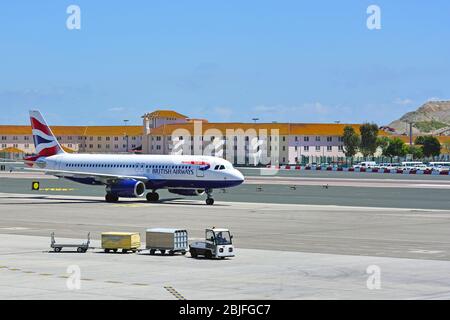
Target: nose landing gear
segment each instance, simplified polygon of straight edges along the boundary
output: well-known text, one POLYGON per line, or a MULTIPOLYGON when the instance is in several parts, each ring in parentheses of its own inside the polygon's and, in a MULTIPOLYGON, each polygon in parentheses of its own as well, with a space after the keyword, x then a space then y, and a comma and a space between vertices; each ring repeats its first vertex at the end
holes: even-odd
POLYGON ((209 205, 213 205, 214 203, 214 199, 212 197, 212 190, 210 189, 209 189, 205 190, 205 191, 207 195, 206 204, 209 205))

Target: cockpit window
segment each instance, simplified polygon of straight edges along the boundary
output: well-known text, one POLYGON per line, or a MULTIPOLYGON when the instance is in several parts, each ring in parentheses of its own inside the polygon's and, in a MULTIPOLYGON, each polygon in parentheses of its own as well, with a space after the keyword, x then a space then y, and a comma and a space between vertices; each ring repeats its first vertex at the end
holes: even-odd
POLYGON ((220 165, 219 171, 220 170, 224 170, 225 168, 225 166, 224 165, 220 165))

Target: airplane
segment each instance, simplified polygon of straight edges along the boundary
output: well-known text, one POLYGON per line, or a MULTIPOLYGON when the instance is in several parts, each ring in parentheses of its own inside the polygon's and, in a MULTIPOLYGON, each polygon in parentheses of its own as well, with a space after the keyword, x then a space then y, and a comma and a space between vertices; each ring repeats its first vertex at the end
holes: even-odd
POLYGON ((40 112, 36 110, 30 110, 30 118, 34 143, 37 154, 23 159, 29 167, 27 170, 40 172, 88 185, 106 185, 105 202, 117 202, 120 198, 134 198, 143 197, 147 189, 146 199, 150 202, 157 202, 159 198, 158 189, 166 189, 172 193, 185 196, 207 195, 206 204, 213 205, 212 189, 236 187, 244 182, 244 176, 229 161, 217 157, 197 155, 146 155, 124 154, 82 154, 66 153, 61 146, 40 112))

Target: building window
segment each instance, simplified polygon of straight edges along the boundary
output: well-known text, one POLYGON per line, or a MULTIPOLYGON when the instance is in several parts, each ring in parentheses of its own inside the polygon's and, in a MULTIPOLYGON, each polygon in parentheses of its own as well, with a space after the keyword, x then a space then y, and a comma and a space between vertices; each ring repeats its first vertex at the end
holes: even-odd
POLYGON ((316 136, 315 139, 315 141, 319 141, 320 142, 321 141, 321 137, 320 136, 316 136))
POLYGON ((316 146, 315 149, 316 151, 320 151, 320 146, 316 146))
POLYGON ((309 142, 309 136, 304 136, 304 142, 309 142))
POLYGON ((18 138, 17 136, 13 136, 13 139, 14 141, 19 139, 18 138))
POLYGON ((339 146, 338 147, 338 151, 342 152, 343 150, 343 146, 341 145, 339 146))
POLYGON ((295 136, 295 140, 297 143, 298 140, 298 136, 295 136))
POLYGON ((339 136, 338 139, 339 142, 343 142, 343 140, 344 140, 342 136, 339 136))
POLYGON ((332 146, 327 146, 327 150, 328 152, 332 151, 332 146))
POLYGON ((106 149, 109 149, 110 147, 110 145, 108 143, 106 146, 106 149))
POLYGON ((100 150, 101 146, 99 143, 97 146, 100 150))
POLYGON ((24 136, 24 140, 27 141, 29 141, 29 136, 24 136))
POLYGON ((304 146, 304 151, 309 151, 309 146, 304 146))
POLYGON ((97 139, 99 141, 103 140, 101 139, 103 138, 99 136, 97 139))
POLYGON ((330 136, 327 137, 327 142, 332 142, 332 137, 330 136))
POLYGON ((160 144, 159 146, 158 144, 156 147, 157 150, 160 150, 161 148, 160 144))
POLYGON ((110 137, 106 137, 106 141, 110 141, 110 137))

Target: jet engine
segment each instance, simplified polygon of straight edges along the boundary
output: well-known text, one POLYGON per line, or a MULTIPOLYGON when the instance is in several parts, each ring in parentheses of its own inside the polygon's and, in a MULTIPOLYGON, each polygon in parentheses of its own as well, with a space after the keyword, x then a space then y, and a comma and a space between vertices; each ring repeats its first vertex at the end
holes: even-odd
POLYGON ((110 193, 120 197, 130 198, 141 197, 145 194, 145 185, 143 182, 132 179, 128 179, 126 180, 121 180, 114 184, 108 185, 106 188, 107 193, 110 193))

